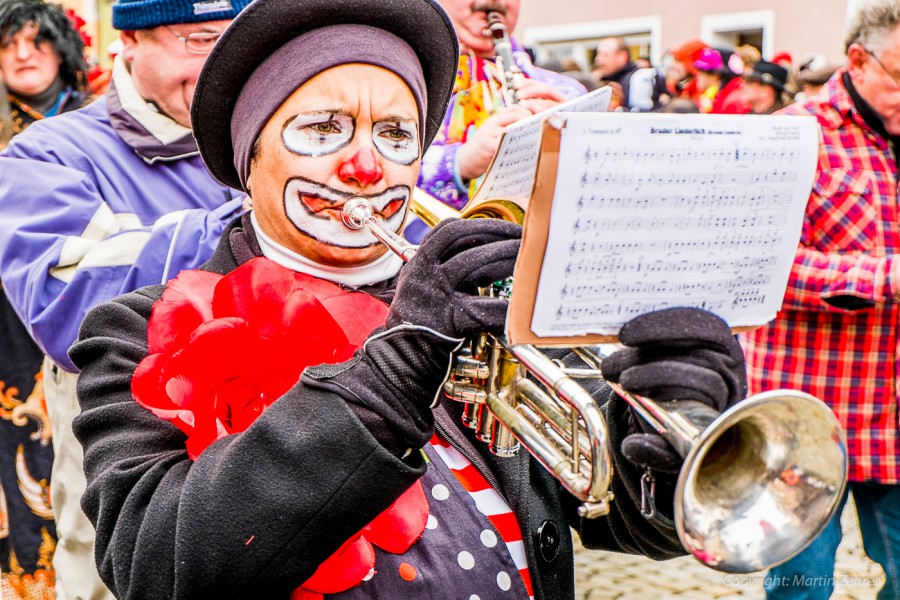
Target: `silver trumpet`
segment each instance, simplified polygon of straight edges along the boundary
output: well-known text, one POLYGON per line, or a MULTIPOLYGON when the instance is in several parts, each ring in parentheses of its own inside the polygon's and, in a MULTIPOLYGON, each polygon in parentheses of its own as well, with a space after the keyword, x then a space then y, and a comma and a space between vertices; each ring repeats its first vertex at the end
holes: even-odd
MULTIPOLYGON (((629 393, 613 382, 605 382, 685 458, 677 480, 674 506, 676 527, 682 544, 697 560, 718 571, 733 573, 758 572, 786 561, 804 549, 818 535, 833 515, 846 487, 848 465, 846 443, 842 427, 826 404, 806 393, 781 389, 754 395, 720 414, 700 402, 691 400, 663 403, 629 393)), ((610 489, 613 474, 607 427, 597 403, 576 380, 602 378, 600 367, 605 351, 598 345, 571 348, 584 366, 568 367, 556 362, 531 345, 509 345, 504 338, 481 333, 461 351, 442 390, 446 397, 465 403, 463 421, 498 456, 512 456, 523 446, 582 503, 578 513, 585 519, 608 514, 613 496, 610 489)), ((364 198, 352 198, 343 206, 343 221, 350 229, 367 229, 406 261, 410 259, 418 248, 384 227, 364 198)), ((646 492, 645 514, 652 515, 652 479, 648 471, 642 484, 646 492)), ((486 293, 506 295, 509 286, 494 285, 486 293)), ((420 190, 413 207, 423 211, 423 194, 420 190)))

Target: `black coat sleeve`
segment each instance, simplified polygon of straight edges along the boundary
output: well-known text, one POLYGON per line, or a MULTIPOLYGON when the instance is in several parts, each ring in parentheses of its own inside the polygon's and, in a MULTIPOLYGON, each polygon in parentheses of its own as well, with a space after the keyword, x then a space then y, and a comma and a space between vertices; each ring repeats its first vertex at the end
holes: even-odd
POLYGON ((147 322, 162 288, 145 288, 94 308, 83 321, 80 338, 69 354, 81 371, 77 391, 82 410, 73 427, 84 448, 88 486, 81 505, 97 530, 96 557, 101 576, 118 598, 285 598, 348 538, 357 533, 424 473, 425 465, 418 451, 401 460, 377 441, 339 395, 297 384, 268 408, 245 432, 216 441, 195 461, 189 460, 182 431, 135 403, 130 390, 132 373, 147 353, 147 322))

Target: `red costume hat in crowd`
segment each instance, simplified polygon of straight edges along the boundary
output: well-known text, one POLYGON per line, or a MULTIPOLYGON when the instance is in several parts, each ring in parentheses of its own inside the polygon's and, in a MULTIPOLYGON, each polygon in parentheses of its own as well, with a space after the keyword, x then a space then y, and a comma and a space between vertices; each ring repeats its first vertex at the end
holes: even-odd
POLYGON ((677 60, 685 64, 691 72, 697 72, 693 65, 694 61, 699 60, 702 50, 709 47, 705 43, 698 39, 692 39, 671 50, 671 55, 677 60))

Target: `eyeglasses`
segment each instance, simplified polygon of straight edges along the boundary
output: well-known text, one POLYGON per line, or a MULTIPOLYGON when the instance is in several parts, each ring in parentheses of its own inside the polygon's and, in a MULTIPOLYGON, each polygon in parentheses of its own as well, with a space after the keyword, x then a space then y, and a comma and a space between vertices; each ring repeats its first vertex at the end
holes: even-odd
POLYGON ((183 36, 179 34, 167 27, 170 32, 184 44, 187 52, 196 55, 208 55, 221 35, 221 33, 201 32, 196 32, 183 36))
POLYGON ((862 47, 876 63, 880 66, 883 71, 894 83, 900 89, 900 78, 889 71, 877 56, 877 55, 868 49, 869 48, 862 47))

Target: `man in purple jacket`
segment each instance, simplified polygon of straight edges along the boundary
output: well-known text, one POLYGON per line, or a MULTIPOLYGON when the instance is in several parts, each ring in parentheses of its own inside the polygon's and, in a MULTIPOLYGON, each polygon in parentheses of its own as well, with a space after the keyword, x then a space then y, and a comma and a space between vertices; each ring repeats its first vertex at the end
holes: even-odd
POLYGON ((66 354, 89 307, 145 285, 165 282, 183 270, 197 267, 210 257, 226 223, 243 209, 237 192, 213 180, 202 163, 191 131, 190 106, 196 80, 207 56, 228 24, 250 0, 120 0, 113 6, 113 25, 122 32, 123 51, 115 62, 109 94, 85 109, 36 123, 14 139, 0 160, 0 278, 14 308, 47 357, 44 369, 45 395, 53 429, 54 462, 51 494, 59 537, 55 558, 58 598, 109 598, 92 565, 93 531, 78 503, 84 487, 81 447, 72 436, 70 423, 79 410, 74 391, 75 368, 66 354))

